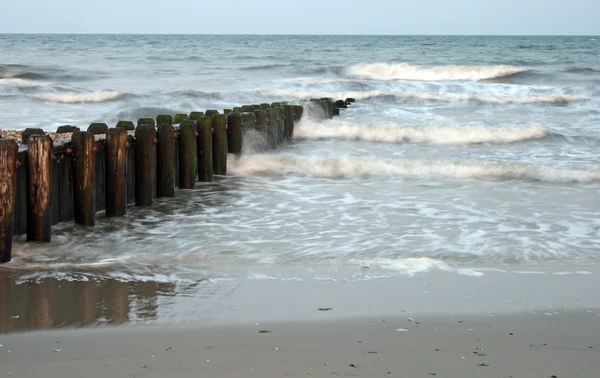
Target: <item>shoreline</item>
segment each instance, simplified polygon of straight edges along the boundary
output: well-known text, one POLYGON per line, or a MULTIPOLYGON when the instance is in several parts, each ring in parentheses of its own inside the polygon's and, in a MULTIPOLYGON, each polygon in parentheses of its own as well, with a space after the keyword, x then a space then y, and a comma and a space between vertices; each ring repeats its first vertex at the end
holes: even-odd
POLYGON ((448 316, 440 315, 414 315, 378 316, 340 320, 324 319, 313 322, 271 322, 233 326, 211 325, 143 325, 34 332, 1 336, 0 361, 3 374, 18 377, 107 377, 164 377, 233 376, 256 377, 308 376, 315 377, 348 376, 373 377, 549 377, 591 378, 600 368, 598 356, 600 349, 600 318, 584 312, 576 312, 568 316, 538 317, 521 313, 499 315, 495 317, 473 314, 448 316))

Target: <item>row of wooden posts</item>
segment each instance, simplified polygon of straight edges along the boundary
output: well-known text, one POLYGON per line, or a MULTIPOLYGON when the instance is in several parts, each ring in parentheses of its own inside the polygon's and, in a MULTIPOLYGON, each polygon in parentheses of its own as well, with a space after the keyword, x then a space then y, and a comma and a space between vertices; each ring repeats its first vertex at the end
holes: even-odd
POLYGON ((222 115, 216 110, 172 115, 159 115, 155 118, 139 118, 136 128, 132 121, 120 121, 113 129, 102 123, 92 123, 86 132, 72 126, 60 127, 56 132, 72 132, 71 142, 55 142, 40 129, 28 129, 23 134, 23 148, 13 139, 0 139, 0 263, 11 261, 13 235, 27 234, 27 241, 51 242, 51 226, 58 223, 72 220, 84 226, 95 226, 96 212, 104 210, 107 217, 125 216, 127 205, 133 203, 137 206, 151 206, 154 198, 174 197, 176 185, 181 189, 193 189, 196 181, 213 181, 213 175, 226 175, 228 153, 241 155, 244 137, 250 133, 257 133, 264 149, 272 149, 293 137, 294 124, 300 120, 307 104, 323 117, 328 118, 339 114, 339 109, 347 107, 353 100, 318 99, 302 105, 283 103, 251 105, 225 110, 222 115))

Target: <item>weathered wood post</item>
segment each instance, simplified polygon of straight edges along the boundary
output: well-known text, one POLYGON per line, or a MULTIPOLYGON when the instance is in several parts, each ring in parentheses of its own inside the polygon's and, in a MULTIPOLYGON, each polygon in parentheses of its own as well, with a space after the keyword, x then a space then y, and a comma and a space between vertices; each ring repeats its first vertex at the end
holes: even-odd
POLYGON ((88 131, 95 135, 97 135, 106 134, 106 133, 108 129, 108 125, 105 123, 91 123, 87 130, 88 131))
POLYGON ((131 121, 118 121, 115 127, 124 129, 127 131, 131 131, 135 129, 135 126, 133 122, 131 121))
POLYGON ((153 202, 153 189, 155 184, 156 172, 156 146, 157 142, 156 135, 156 130, 152 125, 144 124, 137 127, 135 131, 135 163, 136 167, 135 178, 136 183, 135 188, 135 202, 136 206, 151 206, 153 202))
POLYGON ((281 106, 277 108, 276 107, 277 112, 278 126, 278 144, 281 144, 286 139, 285 126, 285 109, 281 106))
POLYGON ((212 110, 206 110, 205 115, 205 116, 210 117, 212 117, 220 114, 218 110, 214 110, 214 109, 212 110))
POLYGON ((93 134, 88 132, 75 131, 72 136, 73 159, 72 163, 73 181, 74 209, 74 219, 76 223, 86 226, 94 226, 96 209, 95 202, 95 155, 94 148, 95 140, 93 134))
POLYGON ((293 137, 294 122, 295 114, 295 110, 293 105, 286 105, 284 106, 285 112, 285 136, 287 140, 291 140, 293 137))
POLYGON ((176 114, 175 114, 173 123, 175 124, 179 124, 182 120, 189 119, 188 115, 186 114, 178 113, 176 114))
POLYGON ((198 134, 197 145, 198 171, 199 181, 205 182, 209 182, 213 180, 213 161, 212 142, 213 138, 212 129, 212 119, 209 117, 199 117, 197 120, 197 128, 198 134))
POLYGON ((46 135, 46 133, 40 128, 27 128, 22 132, 21 139, 22 137, 21 143, 23 144, 27 144, 30 136, 35 135, 46 135))
POLYGON ((303 114, 303 111, 304 109, 302 105, 294 105, 294 122, 299 122, 303 114))
POLYGON ((106 216, 111 217, 117 217, 126 215, 127 195, 127 175, 126 171, 127 163, 127 139, 128 135, 125 129, 121 128, 110 128, 106 134, 106 170, 105 175, 106 191, 105 189, 106 216))
POLYGON ((163 115, 158 115, 156 118, 156 124, 158 125, 165 124, 169 124, 169 125, 173 124, 173 118, 171 115, 167 115, 161 114, 163 115))
POLYGON ((227 115, 227 140, 228 152, 240 156, 242 149, 242 113, 232 112, 227 115))
POLYGON ((198 162, 197 155, 197 138, 198 134, 196 121, 190 120, 185 120, 180 123, 179 130, 179 189, 193 189, 195 186, 198 162))
POLYGON ((10 139, 0 139, 0 263, 10 262, 12 255, 13 224, 16 195, 17 160, 18 146, 17 141, 10 139))
POLYGON ((221 175, 226 175, 227 167, 227 134, 226 117, 222 115, 214 115, 212 118, 212 123, 214 131, 212 144, 213 152, 213 168, 214 174, 221 175))
POLYGON ((142 125, 150 125, 154 127, 155 125, 156 124, 154 119, 152 118, 139 118, 137 124, 138 127, 142 125))
POLYGON ((190 120, 194 120, 194 121, 198 119, 199 117, 203 117, 204 116, 204 112, 196 111, 192 111, 191 113, 190 111, 189 118, 190 120))
POLYGON ((53 140, 47 136, 34 135, 29 138, 27 153, 28 190, 27 233, 27 241, 51 242, 52 210, 52 176, 53 140))
POLYGON ((271 108, 267 110, 267 123, 268 121, 267 136, 268 148, 274 149, 277 147, 278 135, 278 113, 275 108, 271 108))
POLYGON ((259 150, 266 150, 268 147, 268 128, 267 111, 263 110, 255 110, 254 113, 243 113, 248 115, 244 121, 244 131, 252 130, 252 129, 256 130, 259 136, 259 140, 254 141, 254 146, 250 147, 259 150), (250 128, 246 126, 246 120, 250 124, 250 128))
POLYGON ((177 142, 177 135, 174 128, 171 124, 164 123, 159 125, 157 131, 157 138, 158 142, 157 147, 157 168, 156 197, 175 197, 175 145, 177 142))

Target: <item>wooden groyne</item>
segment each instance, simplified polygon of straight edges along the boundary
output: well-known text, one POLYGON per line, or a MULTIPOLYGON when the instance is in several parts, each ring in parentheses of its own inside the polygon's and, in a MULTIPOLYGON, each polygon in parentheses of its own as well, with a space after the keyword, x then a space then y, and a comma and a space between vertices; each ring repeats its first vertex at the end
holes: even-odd
POLYGON ((92 123, 85 132, 74 126, 60 126, 56 133, 72 133, 70 140, 54 141, 40 129, 27 129, 22 134, 21 146, 15 139, 0 139, 0 264, 11 261, 13 237, 26 234, 27 241, 50 242, 52 225, 72 221, 84 226, 93 227, 98 212, 104 211, 107 217, 125 216, 127 205, 151 206, 154 198, 175 197, 176 189, 193 189, 197 181, 212 181, 214 175, 227 175, 227 153, 241 156, 245 136, 250 132, 257 133, 264 141, 262 149, 274 149, 293 138, 294 127, 300 120, 306 109, 323 118, 332 118, 355 100, 311 99, 300 104, 278 103, 242 106, 220 112, 216 110, 194 111, 189 114, 159 115, 155 118, 139 118, 136 127, 132 121, 119 121, 113 129, 102 123, 92 123))

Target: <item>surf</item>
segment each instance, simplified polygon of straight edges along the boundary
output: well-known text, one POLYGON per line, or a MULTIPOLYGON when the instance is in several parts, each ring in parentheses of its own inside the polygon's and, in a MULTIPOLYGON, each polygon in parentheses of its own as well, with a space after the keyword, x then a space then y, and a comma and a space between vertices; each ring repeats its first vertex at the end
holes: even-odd
POLYGON ((375 80, 403 80, 426 81, 477 81, 512 76, 520 73, 529 71, 529 68, 505 65, 487 66, 461 66, 457 65, 439 66, 431 66, 413 65, 406 63, 391 64, 387 63, 372 63, 368 64, 359 64, 352 66, 347 69, 347 74, 351 76, 375 80))

